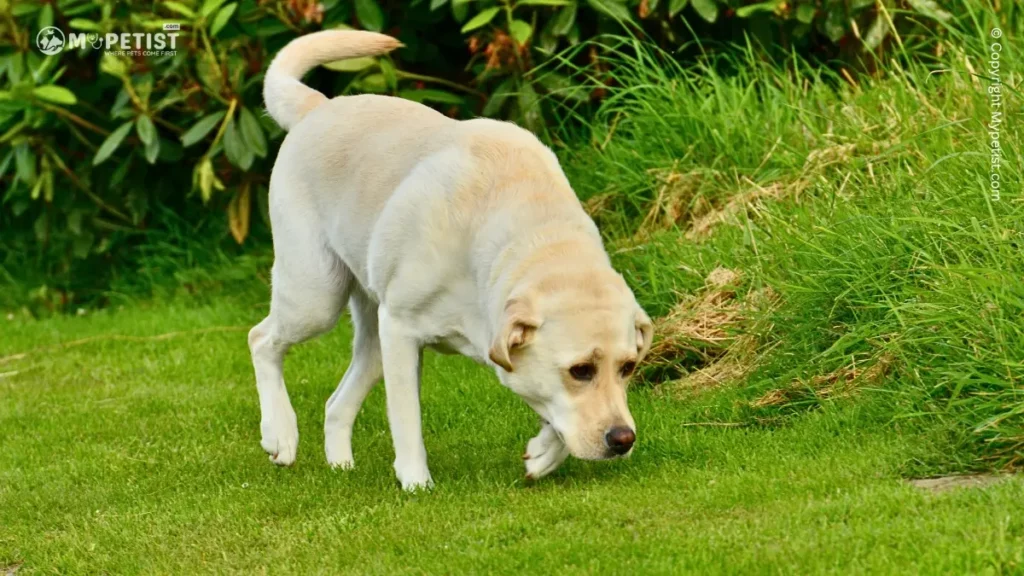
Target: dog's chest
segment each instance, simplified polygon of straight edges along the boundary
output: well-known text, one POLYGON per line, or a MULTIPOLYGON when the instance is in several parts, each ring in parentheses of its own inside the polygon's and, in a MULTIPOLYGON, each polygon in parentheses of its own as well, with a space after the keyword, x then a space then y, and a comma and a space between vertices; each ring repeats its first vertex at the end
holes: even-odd
POLYGON ((480 363, 484 361, 477 348, 473 345, 472 341, 460 333, 451 333, 446 336, 428 343, 429 347, 443 354, 459 354, 471 358, 480 363))
POLYGON ((406 300, 417 303, 413 306, 400 306, 398 312, 407 328, 415 332, 423 346, 432 348, 444 354, 458 354, 471 358, 480 363, 484 363, 488 346, 487 327, 472 297, 473 293, 472 285, 467 281, 456 281, 444 287, 422 294, 418 298, 406 300))
POLYGON ((421 325, 424 337, 424 344, 444 354, 460 354, 483 363, 482 350, 482 339, 486 339, 484 325, 472 306, 467 304, 455 304, 459 299, 450 297, 446 303, 435 307, 422 318, 421 325))

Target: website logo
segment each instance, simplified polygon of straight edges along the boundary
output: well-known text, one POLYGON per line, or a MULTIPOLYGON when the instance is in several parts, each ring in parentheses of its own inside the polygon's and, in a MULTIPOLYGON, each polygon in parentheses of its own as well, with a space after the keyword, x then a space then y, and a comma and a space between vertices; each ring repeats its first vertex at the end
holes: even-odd
POLYGON ((43 54, 48 56, 58 54, 67 49, 80 49, 89 46, 97 50, 102 50, 113 55, 126 56, 161 56, 176 54, 176 40, 179 34, 180 24, 164 23, 162 32, 115 33, 100 34, 72 33, 66 35, 61 29, 52 26, 41 29, 37 34, 36 47, 43 54))
POLYGON ((36 44, 39 51, 45 55, 53 55, 59 53, 64 49, 66 42, 66 38, 62 30, 56 27, 51 26, 41 29, 38 33, 36 39, 36 44))

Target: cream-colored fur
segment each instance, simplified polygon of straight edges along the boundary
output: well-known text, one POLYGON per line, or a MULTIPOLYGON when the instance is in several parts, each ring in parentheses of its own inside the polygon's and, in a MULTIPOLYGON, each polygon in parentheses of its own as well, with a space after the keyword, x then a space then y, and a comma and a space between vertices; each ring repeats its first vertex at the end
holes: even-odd
POLYGON ((582 458, 611 458, 609 429, 629 430, 628 443, 617 442, 618 453, 629 453, 634 423, 627 407, 625 363, 640 361, 651 341, 651 323, 620 276, 612 269, 595 225, 581 207, 554 155, 528 132, 513 125, 485 119, 457 122, 415 102, 385 96, 363 95, 329 99, 298 81, 305 72, 321 62, 385 53, 399 45, 393 38, 368 32, 326 31, 301 37, 284 48, 271 64, 264 81, 267 110, 289 133, 281 147, 270 181, 270 203, 275 253, 270 314, 249 335, 261 407, 262 445, 276 464, 289 465, 295 461, 298 438, 296 419, 283 382, 282 361, 289 347, 332 328, 347 302, 355 329, 352 362, 326 406, 325 448, 330 465, 352 467, 351 433, 356 414, 371 387, 383 376, 398 479, 407 490, 432 484, 422 437, 419 395, 421 350, 425 347, 462 354, 495 368, 500 381, 522 397, 544 420, 541 433, 527 444, 526 473, 535 478, 551 472, 571 453, 582 458), (590 362, 597 372, 588 382, 571 376, 570 367, 590 362))

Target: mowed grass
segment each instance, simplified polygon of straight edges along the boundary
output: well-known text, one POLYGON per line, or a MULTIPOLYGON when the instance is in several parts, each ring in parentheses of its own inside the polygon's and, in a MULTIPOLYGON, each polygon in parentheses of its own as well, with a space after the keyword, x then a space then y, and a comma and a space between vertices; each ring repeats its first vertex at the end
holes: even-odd
POLYGON ((1024 569, 1024 483, 1011 479, 990 487, 931 494, 903 482, 907 465, 941 448, 936 438, 914 427, 878 423, 873 402, 837 404, 799 416, 778 428, 695 426, 736 401, 727 391, 684 402, 668 400, 647 387, 630 395, 641 438, 632 459, 612 462, 570 461, 551 477, 532 484, 524 480, 520 454, 537 427, 536 418, 485 369, 459 358, 427 354, 423 389, 424 429, 436 489, 429 493, 403 494, 393 477, 382 386, 373 391, 356 425, 356 470, 335 472, 326 465, 322 450, 323 405, 349 360, 347 320, 330 335, 295 349, 285 368, 301 434, 298 463, 292 468, 274 468, 259 446, 258 406, 245 339, 245 327, 261 318, 261 305, 223 304, 204 308, 163 306, 48 320, 6 322, 0 352, 0 566, 20 565, 20 572, 109 573, 275 572, 280 573, 600 573, 629 570, 651 573, 793 573, 838 572, 1007 573, 1024 569))

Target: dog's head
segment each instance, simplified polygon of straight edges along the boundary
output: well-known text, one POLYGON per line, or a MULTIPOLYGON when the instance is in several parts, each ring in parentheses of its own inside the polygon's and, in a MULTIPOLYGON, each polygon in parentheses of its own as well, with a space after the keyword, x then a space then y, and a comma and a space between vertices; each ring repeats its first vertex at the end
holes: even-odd
POLYGON ((574 456, 586 459, 603 459, 629 454, 635 440, 635 424, 627 406, 626 393, 628 380, 650 346, 653 331, 650 318, 639 306, 624 280, 610 269, 593 269, 585 271, 564 271, 516 290, 507 301, 490 352, 490 359, 499 366, 498 374, 502 383, 518 394, 545 420, 551 424, 574 456))

